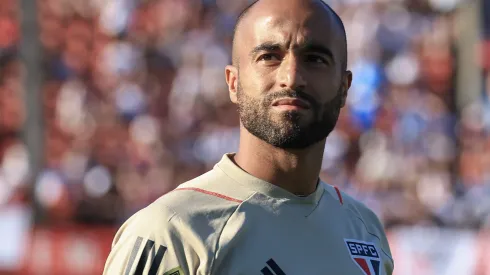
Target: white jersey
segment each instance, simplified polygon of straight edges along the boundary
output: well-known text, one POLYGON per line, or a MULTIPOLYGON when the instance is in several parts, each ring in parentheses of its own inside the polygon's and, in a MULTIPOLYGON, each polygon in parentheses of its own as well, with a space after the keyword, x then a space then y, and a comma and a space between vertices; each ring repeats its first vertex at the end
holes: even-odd
POLYGON ((165 195, 127 220, 116 235, 111 252, 105 266, 104 274, 188 275, 192 274, 209 275, 286 275, 322 274, 335 275, 381 275, 392 274, 394 265, 387 239, 382 226, 375 214, 361 203, 328 184, 320 182, 315 192, 307 197, 298 197, 281 188, 252 176, 241 169, 230 160, 229 155, 224 155, 221 161, 209 172, 181 185, 173 191, 165 195))

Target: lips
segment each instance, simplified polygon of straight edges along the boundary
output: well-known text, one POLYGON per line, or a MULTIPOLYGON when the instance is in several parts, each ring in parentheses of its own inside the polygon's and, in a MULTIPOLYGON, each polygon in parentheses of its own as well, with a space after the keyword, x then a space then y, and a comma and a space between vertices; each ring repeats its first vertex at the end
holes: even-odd
POLYGON ((298 107, 306 109, 310 109, 311 106, 310 105, 307 101, 301 99, 295 98, 282 98, 284 99, 279 99, 273 102, 272 106, 291 106, 298 107))

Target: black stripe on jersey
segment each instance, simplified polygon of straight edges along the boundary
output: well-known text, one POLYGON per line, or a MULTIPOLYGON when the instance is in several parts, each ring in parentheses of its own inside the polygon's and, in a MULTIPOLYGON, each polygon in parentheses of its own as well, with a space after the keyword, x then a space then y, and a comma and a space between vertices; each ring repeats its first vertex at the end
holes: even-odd
POLYGON ((142 275, 149 255, 154 245, 154 241, 150 240, 148 240, 145 246, 139 259, 139 261, 134 275, 142 275))
POLYGON ((160 245, 158 249, 157 253, 152 262, 151 268, 150 269, 148 275, 157 275, 157 272, 162 262, 163 258, 164 255, 167 249, 165 246, 160 245))
POLYGON ((286 275, 282 269, 281 269, 273 259, 270 259, 267 263, 272 270, 277 274, 275 275, 286 275))
MULTIPOLYGON (((148 240, 142 252, 137 265, 134 275, 142 275, 149 257, 150 257, 150 253, 154 255, 154 241, 148 240)), ((164 255, 167 249, 167 247, 160 245, 154 257, 152 256, 150 269, 147 275, 156 275, 159 268, 163 260, 164 255)), ((133 248, 126 270, 125 275, 129 275, 133 264, 142 242, 144 238, 138 237, 133 248)))
POLYGON ((261 271, 263 275, 274 275, 271 270, 267 267, 264 267, 261 271))
POLYGON ((129 260, 126 268, 125 275, 129 275, 131 270, 132 266, 133 265, 143 240, 143 238, 139 237, 136 240, 131 253, 130 255, 130 259, 129 260))

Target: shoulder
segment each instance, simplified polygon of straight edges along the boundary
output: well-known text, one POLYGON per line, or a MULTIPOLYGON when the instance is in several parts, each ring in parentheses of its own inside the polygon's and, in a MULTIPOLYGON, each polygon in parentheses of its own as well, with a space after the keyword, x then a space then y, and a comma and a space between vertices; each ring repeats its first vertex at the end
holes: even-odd
POLYGON ((340 189, 334 186, 324 183, 324 187, 330 195, 336 199, 341 203, 343 207, 350 211, 353 215, 362 220, 364 224, 368 227, 368 231, 372 231, 371 233, 376 234, 374 233, 384 234, 384 228, 379 219, 377 215, 368 207, 362 202, 354 198, 340 189))
POLYGON ((232 212, 252 195, 252 192, 235 183, 219 169, 213 169, 213 170, 180 185, 172 191, 159 198, 153 204, 168 208, 182 219, 192 218, 204 214, 208 217, 213 217, 213 213, 219 214, 220 218, 227 212, 232 212))
POLYGON ((167 207, 153 203, 137 212, 127 219, 121 226, 116 234, 113 242, 113 246, 121 242, 132 241, 134 236, 140 237, 142 238, 155 240, 165 236, 172 232, 176 231, 180 227, 180 223, 176 218, 176 213, 167 207))
POLYGON ((352 215, 363 223, 368 233, 374 236, 379 239, 383 249, 385 253, 391 257, 391 253, 388 242, 384 227, 377 215, 368 207, 365 204, 349 195, 338 188, 325 183, 325 188, 332 197, 334 197, 341 202, 343 208, 345 208, 352 215))
POLYGON ((148 206, 142 209, 128 219, 121 229, 130 229, 131 232, 146 232, 151 235, 156 234, 161 234, 166 231, 175 231, 174 234, 191 233, 196 237, 194 238, 208 241, 219 235, 228 220, 236 210, 251 194, 245 190, 234 184, 230 184, 229 179, 214 169, 202 175, 182 184, 172 191, 164 195, 148 206))

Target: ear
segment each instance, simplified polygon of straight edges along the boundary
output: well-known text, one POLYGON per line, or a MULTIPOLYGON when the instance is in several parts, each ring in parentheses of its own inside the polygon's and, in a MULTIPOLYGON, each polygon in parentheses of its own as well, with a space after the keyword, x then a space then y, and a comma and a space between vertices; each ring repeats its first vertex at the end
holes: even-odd
POLYGON ((237 100, 238 80, 238 68, 232 65, 229 65, 225 67, 225 76, 228 87, 230 99, 232 102, 236 104, 238 100, 237 100))
POLYGON ((351 71, 346 71, 344 74, 342 81, 342 86, 341 91, 342 95, 341 102, 341 107, 342 109, 345 105, 347 100, 348 90, 350 89, 352 82, 353 76, 351 71))

